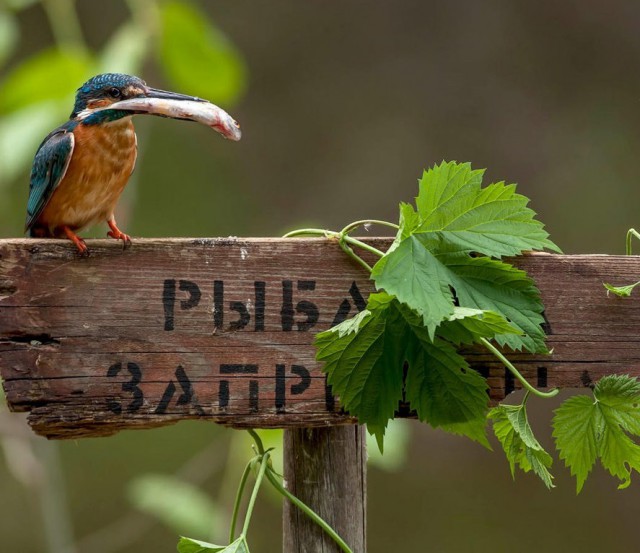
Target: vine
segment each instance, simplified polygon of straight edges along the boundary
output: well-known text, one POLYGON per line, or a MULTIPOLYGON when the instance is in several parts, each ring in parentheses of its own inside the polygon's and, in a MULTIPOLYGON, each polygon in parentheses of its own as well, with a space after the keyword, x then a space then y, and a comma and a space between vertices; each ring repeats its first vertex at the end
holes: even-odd
MULTIPOLYGON (((545 344, 541 297, 531 277, 502 258, 540 249, 560 252, 528 206, 528 198, 515 192, 515 185, 498 182, 482 187, 483 170, 472 170, 469 163, 444 162, 422 173, 414 206, 401 202, 399 224, 375 219, 354 221, 338 231, 310 227, 289 232, 285 237, 322 236, 336 241, 341 249, 370 275, 378 291, 370 295, 365 311, 315 336, 316 356, 343 407, 374 435, 382 452, 387 422, 393 418, 400 402, 408 403, 422 422, 471 439, 491 449, 485 430, 489 420, 515 477, 515 468, 536 474, 547 488, 553 488, 552 457, 538 442, 529 423, 526 407, 531 395, 544 399, 556 396, 560 390, 541 391, 530 384, 504 354, 505 350, 550 354, 545 344), (485 378, 471 369, 458 348, 472 344, 482 345, 506 367, 526 391, 521 403, 514 405, 502 403, 490 410, 485 378), (350 235, 357 229, 379 224, 396 230, 396 238, 386 252, 350 235)), ((630 483, 632 470, 640 471, 640 447, 629 436, 640 436, 640 382, 626 375, 605 376, 593 387, 592 395, 571 396, 554 412, 553 435, 561 459, 568 466, 580 492, 597 459, 626 488, 630 483)), ((235 500, 228 546, 220 546, 182 537, 178 546, 180 553, 249 552, 246 537, 257 492, 264 479, 328 533, 345 553, 351 550, 324 520, 284 488, 270 461, 257 432, 250 430, 257 452, 245 468, 235 500), (241 501, 250 472, 257 474, 240 536, 234 535, 241 501)), ((605 286, 619 295, 628 295, 636 284, 628 287, 605 286)), ((631 254, 631 238, 640 236, 633 228, 627 234, 627 253, 631 254)))

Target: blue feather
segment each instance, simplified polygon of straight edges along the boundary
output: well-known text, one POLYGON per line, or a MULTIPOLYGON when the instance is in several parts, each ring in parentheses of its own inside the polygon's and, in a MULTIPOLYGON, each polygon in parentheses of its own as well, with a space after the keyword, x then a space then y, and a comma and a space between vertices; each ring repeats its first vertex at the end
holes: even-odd
POLYGON ((56 188, 64 176, 72 155, 74 146, 73 130, 79 122, 70 121, 51 132, 41 144, 35 156, 30 177, 30 186, 25 231, 29 230, 48 202, 56 188))

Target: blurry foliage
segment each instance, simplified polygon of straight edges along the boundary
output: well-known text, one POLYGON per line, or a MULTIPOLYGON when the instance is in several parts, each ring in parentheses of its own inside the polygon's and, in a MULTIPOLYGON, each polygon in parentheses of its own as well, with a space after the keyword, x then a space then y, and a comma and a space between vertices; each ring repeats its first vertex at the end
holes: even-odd
POLYGON ((211 539, 219 539, 224 537, 224 524, 226 516, 221 507, 210 498, 196 486, 170 475, 152 474, 148 474, 137 477, 128 486, 128 496, 132 504, 138 509, 155 517, 171 528, 177 533, 205 536, 211 539))
MULTIPOLYGON (((99 51, 92 50, 85 42, 75 9, 75 0, 41 0, 42 5, 48 17, 55 41, 54 45, 14 64, 0 83, 0 148, 13 154, 0 158, 0 187, 7 184, 28 168, 38 144, 49 130, 68 116, 76 89, 91 76, 103 72, 139 73, 147 61, 155 60, 173 88, 182 92, 200 96, 227 107, 238 100, 246 88, 247 71, 241 54, 198 6, 182 1, 128 0, 129 17, 109 38, 99 51)), ((19 34, 14 14, 36 2, 25 0, 8 0, 0 10, 0 69, 14 61, 19 34)))

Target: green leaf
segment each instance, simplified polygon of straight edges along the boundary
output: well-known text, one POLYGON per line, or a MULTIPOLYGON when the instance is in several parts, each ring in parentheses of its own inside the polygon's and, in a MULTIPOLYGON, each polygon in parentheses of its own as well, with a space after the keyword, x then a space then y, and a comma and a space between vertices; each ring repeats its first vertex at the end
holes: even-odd
POLYGON ((177 532, 191 533, 198 535, 211 535, 219 536, 224 534, 223 522, 225 517, 218 506, 204 493, 200 489, 173 476, 156 474, 148 474, 137 478, 130 483, 128 489, 128 495, 132 504, 138 509, 154 516, 177 532))
POLYGON ((177 547, 177 551, 180 553, 206 553, 210 552, 219 553, 249 553, 249 549, 244 534, 228 545, 226 546, 217 545, 206 542, 185 537, 180 537, 177 547))
POLYGON ((632 469, 640 472, 640 447, 629 436, 640 436, 640 384, 637 379, 624 375, 614 375, 602 378, 594 388, 593 399, 585 395, 571 397, 556 410, 553 422, 554 430, 553 434, 561 457, 577 481, 577 493, 581 491, 585 481, 595 462, 599 458, 604 468, 621 481, 619 488, 626 488, 630 483, 632 469))
POLYGON ((553 477, 547 469, 552 466, 552 458, 542 447, 535 437, 528 421, 525 404, 518 405, 500 405, 490 411, 488 416, 493 422, 494 432, 501 444, 509 462, 512 475, 515 479, 515 469, 516 465, 525 472, 533 471, 543 482, 548 489, 554 487, 552 481, 553 477))
POLYGON ((466 436, 490 449, 485 432, 488 397, 486 380, 470 368, 464 358, 457 353, 454 347, 441 340, 430 342, 425 332, 420 332, 419 328, 413 327, 418 342, 414 346, 408 370, 406 385, 406 396, 412 408, 416 409, 419 419, 428 423, 435 428, 440 427, 449 432, 466 436))
POLYGON ((390 253, 384 256, 373 268, 372 275, 377 287, 393 295, 401 302, 416 310, 422 317, 425 324, 433 337, 435 329, 441 321, 453 313, 453 297, 449 285, 450 277, 440 261, 412 235, 400 242, 398 246, 390 253))
POLYGON ((210 101, 228 106, 237 101, 246 88, 247 72, 241 56, 222 32, 209 21, 207 15, 191 4, 173 1, 161 4, 161 16, 162 32, 160 50, 161 64, 167 75, 181 92, 200 96, 210 101))
POLYGON ((345 332, 345 322, 329 330, 316 335, 317 359, 325 363, 324 369, 328 376, 328 382, 339 397, 344 408, 368 426, 369 432, 375 435, 381 448, 387 421, 392 418, 402 397, 403 377, 406 343, 406 329, 401 316, 397 309, 390 309, 391 302, 385 302, 385 295, 377 295, 381 302, 372 306, 370 301, 368 313, 360 318, 360 323, 355 331, 351 325, 345 332))
MULTIPOLYGON (((381 448, 387 421, 393 417, 403 394, 422 420, 453 433, 467 436, 488 447, 485 431, 488 398, 486 381, 467 364, 450 343, 439 337, 432 338, 429 332, 422 324, 422 317, 385 292, 371 295, 366 311, 358 315, 358 324, 347 321, 316 336, 317 358, 325 363, 323 370, 328 373, 328 382, 346 410, 368 426, 369 432, 375 435, 381 448)), ((469 329, 476 327, 489 337, 492 327, 501 332, 515 330, 497 315, 473 310, 458 309, 451 320, 440 328, 447 329, 447 335, 467 340, 469 329)))
POLYGON ((473 257, 458 250, 456 246, 450 247, 441 240, 434 240, 414 235, 403 240, 392 252, 385 255, 373 268, 372 275, 376 285, 422 315, 424 323, 433 337, 437 326, 454 313, 453 290, 460 306, 498 313, 514 327, 515 332, 509 333, 500 332, 496 337, 497 342, 514 350, 525 348, 529 351, 543 353, 547 352, 544 331, 540 325, 545 321, 542 315, 543 307, 537 288, 526 273, 504 262, 484 257, 473 257))
POLYGON ((484 257, 471 257, 465 254, 444 253, 437 258, 448 268, 449 282, 455 291, 460 306, 474 308, 497 313, 508 320, 521 334, 498 334, 495 340, 502 346, 506 346, 517 351, 523 348, 531 352, 546 353, 545 335, 541 325, 544 321, 542 314, 544 308, 538 290, 533 281, 526 273, 504 262, 484 257))
POLYGON ((443 338, 456 345, 477 343, 482 338, 493 338, 500 335, 511 334, 522 335, 522 331, 514 326, 501 315, 495 312, 456 306, 452 315, 445 321, 441 325, 438 329, 438 335, 443 338))
POLYGON ((603 283, 603 285, 607 290, 607 291, 612 293, 620 297, 629 297, 636 286, 640 285, 640 281, 633 284, 620 286, 614 286, 608 283, 603 283))
POLYGON ((68 105, 68 111, 71 111, 75 91, 93 72, 94 67, 92 58, 82 51, 78 50, 52 48, 41 51, 19 64, 6 78, 0 90, 0 112, 6 113, 30 105, 49 100, 65 100, 68 105))
POLYGON ((516 255, 526 250, 540 250, 546 248, 560 252, 558 247, 550 241, 542 223, 535 219, 535 212, 527 207, 528 198, 515 192, 516 185, 498 182, 481 189, 482 171, 472 171, 469 163, 444 162, 425 172, 420 182, 420 191, 415 203, 422 221, 416 232, 440 235, 448 244, 455 244, 466 251, 479 253, 493 257, 516 255))

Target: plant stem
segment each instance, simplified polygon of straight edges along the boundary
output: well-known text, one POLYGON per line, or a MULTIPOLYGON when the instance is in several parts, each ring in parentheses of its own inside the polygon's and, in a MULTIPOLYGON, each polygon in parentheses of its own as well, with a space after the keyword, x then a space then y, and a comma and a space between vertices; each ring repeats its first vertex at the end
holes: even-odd
POLYGON ((247 431, 255 441, 259 456, 260 455, 264 455, 265 452, 262 440, 261 439, 257 432, 253 429, 248 429, 247 431))
POLYGON ((230 528, 229 543, 233 542, 235 538, 235 529, 236 525, 241 501, 244 490, 251 468, 254 459, 252 459, 246 466, 243 472, 239 486, 237 492, 234 504, 230 528))
POLYGON ((635 237, 640 240, 640 233, 639 233, 634 229, 632 228, 628 230, 626 238, 626 255, 632 255, 632 238, 635 237))
POLYGON ((267 479, 277 491, 287 498, 292 503, 305 513, 308 517, 324 530, 334 541, 341 549, 345 553, 353 553, 349 547, 328 523, 324 521, 321 517, 303 502, 288 491, 278 480, 270 468, 266 473, 267 479))
POLYGON ((398 229, 399 227, 397 224, 381 220, 369 219, 352 222, 341 230, 339 234, 345 235, 352 231, 361 226, 372 225, 377 225, 386 226, 391 228, 398 229))
POLYGON ((283 235, 283 238, 287 238, 304 235, 315 235, 329 237, 338 237, 338 233, 330 231, 324 229, 312 228, 305 228, 292 231, 283 235))
POLYGON ((553 397, 559 393, 559 389, 554 389, 548 392, 542 392, 534 387, 528 382, 508 359, 494 346, 484 337, 479 339, 504 365, 520 382, 524 388, 538 397, 547 398, 553 397))
POLYGON ((340 240, 339 244, 341 248, 345 253, 359 264, 366 270, 370 273, 372 272, 372 267, 365 261, 353 251, 353 249, 347 244, 345 240, 340 240))
POLYGON ((349 243, 376 255, 382 258, 385 254, 381 251, 376 248, 365 243, 357 239, 347 235, 341 234, 339 236, 339 240, 349 243))
POLYGON ((266 471, 269 458, 269 453, 267 452, 259 457, 260 461, 260 467, 248 506, 242 531, 242 535, 246 536, 247 534, 253 510, 259 489, 266 471))

